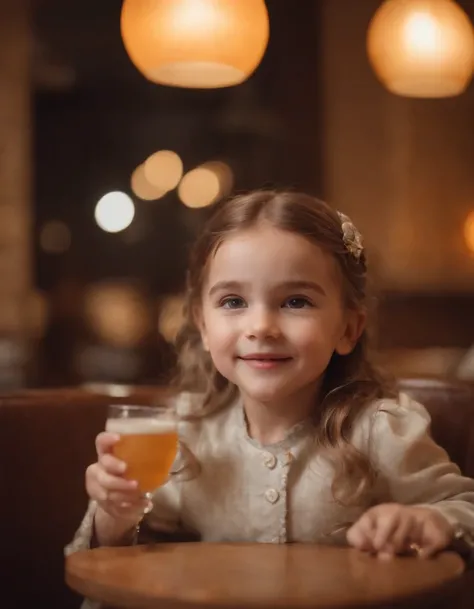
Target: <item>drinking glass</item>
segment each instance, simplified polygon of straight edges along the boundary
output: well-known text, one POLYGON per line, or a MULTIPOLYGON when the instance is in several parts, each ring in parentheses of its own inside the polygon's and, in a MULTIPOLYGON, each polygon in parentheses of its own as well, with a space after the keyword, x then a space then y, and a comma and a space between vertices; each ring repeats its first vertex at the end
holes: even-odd
POLYGON ((162 485, 167 481, 171 467, 176 457, 178 445, 178 421, 175 413, 170 408, 160 407, 115 404, 109 406, 106 431, 118 434, 121 439, 114 445, 113 452, 114 456, 126 463, 127 467, 125 477, 131 480, 137 480, 139 488, 148 501, 146 513, 152 509, 152 491, 162 485))

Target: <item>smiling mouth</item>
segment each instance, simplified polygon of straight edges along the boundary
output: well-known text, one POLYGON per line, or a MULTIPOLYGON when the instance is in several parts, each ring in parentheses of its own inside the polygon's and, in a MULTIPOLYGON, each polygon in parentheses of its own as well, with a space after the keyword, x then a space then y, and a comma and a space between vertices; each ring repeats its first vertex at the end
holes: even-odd
POLYGON ((287 363, 293 359, 293 358, 287 356, 275 355, 256 355, 258 354, 249 356, 239 357, 237 359, 241 360, 251 366, 256 368, 265 369, 274 368, 280 365, 287 363))
POLYGON ((251 360, 266 361, 283 361, 293 359, 289 356, 278 354, 272 354, 268 353, 268 354, 263 353, 261 354, 253 354, 242 356, 238 356, 238 359, 242 359, 247 361, 251 360))

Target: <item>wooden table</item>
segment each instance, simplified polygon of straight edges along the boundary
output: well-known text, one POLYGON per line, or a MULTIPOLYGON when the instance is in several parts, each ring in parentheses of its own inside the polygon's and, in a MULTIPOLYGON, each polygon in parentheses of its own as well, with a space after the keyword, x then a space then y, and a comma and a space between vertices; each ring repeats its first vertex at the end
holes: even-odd
POLYGON ((410 598, 414 600, 424 593, 442 589, 443 585, 459 577, 463 571, 463 562, 456 554, 444 553, 429 561, 406 557, 384 562, 352 549, 310 545, 224 544, 184 543, 122 548, 102 548, 74 553, 66 558, 66 581, 70 587, 85 596, 112 606, 139 609, 161 608, 172 609, 190 609, 194 607, 210 607, 214 609, 327 608, 378 605, 397 599, 410 598))

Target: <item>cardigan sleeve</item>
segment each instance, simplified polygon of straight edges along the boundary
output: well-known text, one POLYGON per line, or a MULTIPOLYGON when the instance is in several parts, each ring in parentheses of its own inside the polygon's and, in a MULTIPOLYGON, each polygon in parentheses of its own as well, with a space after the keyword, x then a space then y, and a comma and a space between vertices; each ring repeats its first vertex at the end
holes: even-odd
POLYGON ((424 407, 404 394, 400 394, 399 401, 392 400, 382 401, 374 416, 371 439, 371 456, 379 477, 380 487, 385 500, 403 504, 431 507, 442 513, 452 525, 460 525, 474 531, 474 480, 463 476, 458 466, 450 460, 446 451, 433 440, 430 434, 430 415, 424 407))

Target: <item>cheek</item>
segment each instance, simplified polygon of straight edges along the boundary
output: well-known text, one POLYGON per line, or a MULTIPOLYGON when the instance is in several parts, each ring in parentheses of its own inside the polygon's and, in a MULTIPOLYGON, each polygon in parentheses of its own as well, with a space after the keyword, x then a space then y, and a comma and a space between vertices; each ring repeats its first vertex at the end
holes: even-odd
POLYGON ((309 351, 314 350, 319 350, 322 346, 327 344, 331 345, 339 340, 342 332, 343 325, 340 317, 329 314, 324 315, 322 314, 307 319, 301 320, 296 324, 290 324, 287 329, 286 333, 290 340, 299 346, 300 349, 309 351))
POLYGON ((222 321, 222 319, 217 316, 212 318, 209 327, 211 329, 207 334, 207 345, 209 353, 216 369, 225 377, 232 380, 234 355, 236 352, 237 337, 229 325, 222 321))
POLYGON ((232 325, 228 323, 226 319, 212 311, 210 311, 204 316, 204 320, 206 331, 207 341, 211 350, 218 351, 225 349, 226 347, 234 342, 235 332, 232 325))

